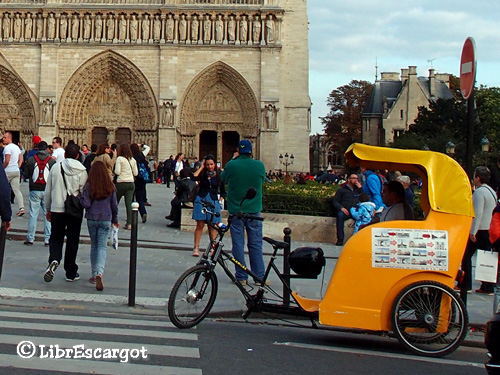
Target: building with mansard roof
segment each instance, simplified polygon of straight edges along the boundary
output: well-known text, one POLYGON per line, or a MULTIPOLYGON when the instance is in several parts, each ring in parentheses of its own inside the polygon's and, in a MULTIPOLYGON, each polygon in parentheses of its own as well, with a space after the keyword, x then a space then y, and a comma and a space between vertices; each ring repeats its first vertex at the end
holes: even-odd
POLYGON ((362 116, 362 140, 365 144, 385 146, 391 143, 414 122, 418 114, 418 107, 424 106, 428 108, 430 101, 440 99, 451 99, 453 95, 449 88, 451 75, 435 73, 434 69, 429 69, 429 77, 418 77, 415 65, 407 68, 401 69, 401 73, 381 73, 381 79, 376 81, 369 100, 362 116))
POLYGON ((213 153, 223 164, 230 159, 240 139, 245 138, 253 141, 255 157, 262 159, 268 169, 279 168, 279 153, 294 152, 296 170, 309 170, 310 99, 308 92, 308 24, 306 0, 7 0, 0 2, 0 131, 11 130, 27 149, 33 135, 37 134, 46 140, 58 135, 66 142, 71 139, 80 144, 133 142, 149 144, 160 160, 181 151, 189 158, 213 153))

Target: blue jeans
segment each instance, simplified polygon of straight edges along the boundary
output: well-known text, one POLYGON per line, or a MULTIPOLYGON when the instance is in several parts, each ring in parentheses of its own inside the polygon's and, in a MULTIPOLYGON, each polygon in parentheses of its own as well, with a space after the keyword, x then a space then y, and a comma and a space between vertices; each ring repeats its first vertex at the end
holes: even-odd
POLYGON ((87 220, 88 229, 91 240, 91 250, 90 255, 92 275, 94 277, 97 275, 103 275, 106 260, 107 246, 107 242, 109 233, 111 229, 111 221, 101 221, 91 220, 87 220))
POLYGON ((44 201, 44 191, 36 191, 34 190, 29 192, 29 198, 30 208, 29 212, 30 216, 28 224, 28 228, 26 240, 30 242, 34 242, 35 235, 40 208, 42 210, 44 226, 44 242, 47 243, 49 242, 51 231, 51 224, 46 218, 46 209, 44 201))
MULTIPOLYGON (((251 271, 257 276, 262 279, 264 277, 265 271, 262 248, 262 221, 247 219, 243 219, 235 217, 232 221, 230 229, 232 240, 232 254, 236 260, 246 267, 244 251, 245 242, 244 233, 246 229, 248 243, 248 247, 251 271)), ((245 280, 248 278, 247 274, 235 265, 236 275, 236 279, 241 280, 245 280)), ((253 213, 254 216, 260 216, 260 213, 253 213)))

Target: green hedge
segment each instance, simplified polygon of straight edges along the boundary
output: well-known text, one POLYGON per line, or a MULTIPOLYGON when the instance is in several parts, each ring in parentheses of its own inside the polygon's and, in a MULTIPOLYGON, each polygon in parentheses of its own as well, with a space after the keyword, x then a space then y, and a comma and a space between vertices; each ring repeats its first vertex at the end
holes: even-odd
POLYGON ((264 184, 264 194, 263 198, 264 212, 299 215, 322 216, 332 216, 331 206, 329 200, 335 193, 339 186, 320 184, 313 181, 309 181, 304 185, 294 183, 286 184, 279 181, 264 184))

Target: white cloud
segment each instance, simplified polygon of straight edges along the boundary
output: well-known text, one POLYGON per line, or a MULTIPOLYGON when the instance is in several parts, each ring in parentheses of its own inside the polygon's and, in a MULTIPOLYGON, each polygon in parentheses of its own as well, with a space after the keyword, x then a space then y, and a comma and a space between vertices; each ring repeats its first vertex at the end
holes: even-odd
POLYGON ((439 71, 457 74, 462 45, 467 36, 473 36, 476 42, 478 66, 478 82, 492 86, 500 86, 500 24, 497 19, 500 12, 500 1, 476 0, 472 6, 470 1, 460 0, 412 0, 350 0, 309 0, 310 44, 310 92, 314 103, 313 112, 313 131, 321 131, 321 126, 317 117, 325 115, 328 109, 323 103, 331 90, 354 79, 364 79, 373 81, 375 73, 375 58, 378 60, 379 71, 397 71, 401 68, 410 65, 417 65, 419 74, 424 76, 432 58, 433 67, 439 71))

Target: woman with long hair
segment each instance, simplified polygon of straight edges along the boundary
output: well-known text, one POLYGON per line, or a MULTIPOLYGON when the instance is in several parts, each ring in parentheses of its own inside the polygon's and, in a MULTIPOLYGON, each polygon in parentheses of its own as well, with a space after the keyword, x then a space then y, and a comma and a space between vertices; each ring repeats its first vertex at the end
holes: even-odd
POLYGON ((91 166, 92 166, 94 162, 100 161, 104 163, 106 167, 111 180, 113 180, 113 173, 114 161, 110 156, 109 154, 108 154, 111 149, 109 145, 107 144, 100 144, 97 149, 96 154, 93 161, 92 160, 91 166))
MULTIPOLYGON (((198 182, 198 190, 194 202, 192 217, 196 222, 196 228, 194 234, 194 241, 193 256, 199 256, 199 246, 202 233, 205 226, 208 222, 211 216, 202 212, 202 201, 207 201, 214 205, 216 214, 220 216, 215 215, 212 220, 213 223, 219 223, 221 220, 220 214, 221 208, 219 201, 220 197, 224 197, 225 193, 224 186, 217 171, 215 158, 211 155, 207 155, 203 161, 200 168, 194 173, 194 177, 198 182)), ((212 239, 216 237, 216 231, 209 228, 209 234, 212 239)))
MULTIPOLYGON (((135 194, 136 200, 139 205, 139 212, 141 216, 143 224, 147 222, 147 212, 145 208, 146 198, 146 181, 143 176, 139 173, 135 180, 135 194)), ((148 163, 143 153, 140 149, 138 145, 134 143, 130 147, 133 156, 137 164, 139 172, 141 168, 149 173, 148 163)))
POLYGON ((86 210, 87 225, 91 241, 91 249, 90 256, 92 276, 89 281, 95 284, 98 291, 103 291, 103 275, 106 261, 107 241, 111 226, 119 227, 117 215, 118 209, 117 198, 114 185, 108 177, 108 173, 106 165, 101 161, 94 161, 80 199, 83 206, 86 210))
POLYGON ((119 204, 122 197, 125 197, 125 201, 127 217, 125 229, 130 230, 131 226, 132 211, 131 206, 135 189, 134 178, 138 173, 137 163, 133 157, 129 144, 121 144, 118 149, 114 172, 117 177, 116 184, 117 199, 119 204))

